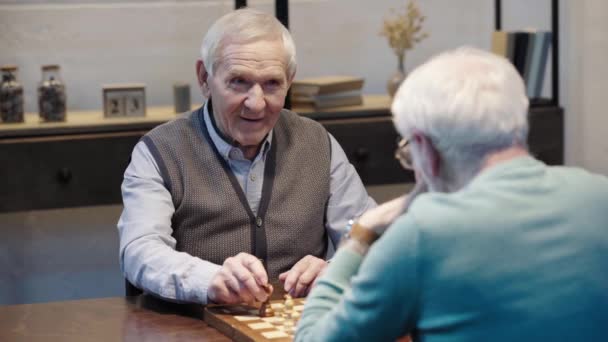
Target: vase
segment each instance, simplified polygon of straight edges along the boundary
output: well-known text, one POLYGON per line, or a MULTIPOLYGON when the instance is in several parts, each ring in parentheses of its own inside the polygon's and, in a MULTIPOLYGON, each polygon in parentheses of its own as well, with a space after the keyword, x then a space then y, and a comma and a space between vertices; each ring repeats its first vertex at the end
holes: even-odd
POLYGON ((401 84, 405 79, 407 75, 405 71, 404 64, 404 55, 398 55, 398 68, 389 79, 387 83, 387 90, 392 99, 401 84))

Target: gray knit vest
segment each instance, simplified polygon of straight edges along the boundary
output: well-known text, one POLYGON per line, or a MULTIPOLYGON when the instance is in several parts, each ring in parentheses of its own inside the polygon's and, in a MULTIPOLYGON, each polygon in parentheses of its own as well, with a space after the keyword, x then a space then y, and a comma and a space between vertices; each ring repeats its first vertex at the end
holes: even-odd
POLYGON ((326 206, 329 198, 330 160, 331 153, 328 134, 320 124, 283 109, 273 131, 271 147, 266 157, 262 196, 257 214, 253 213, 248 205, 244 192, 226 162, 220 155, 210 138, 204 120, 203 108, 154 128, 142 138, 156 160, 166 187, 170 191, 175 209, 172 219, 173 235, 177 242, 176 249, 217 264, 222 264, 226 258, 245 252, 255 255, 264 261, 271 279, 276 279, 280 273, 290 269, 295 263, 308 254, 323 258, 327 249, 327 235, 324 227, 326 206))

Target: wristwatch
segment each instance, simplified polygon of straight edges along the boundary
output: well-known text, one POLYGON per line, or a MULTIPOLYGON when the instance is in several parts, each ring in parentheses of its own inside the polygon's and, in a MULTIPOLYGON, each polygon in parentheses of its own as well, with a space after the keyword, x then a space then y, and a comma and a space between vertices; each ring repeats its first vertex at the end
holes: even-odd
POLYGON ((352 239, 357 241, 367 246, 371 246, 379 237, 379 235, 371 229, 367 228, 352 219, 348 221, 346 229, 346 233, 344 236, 344 240, 352 239))

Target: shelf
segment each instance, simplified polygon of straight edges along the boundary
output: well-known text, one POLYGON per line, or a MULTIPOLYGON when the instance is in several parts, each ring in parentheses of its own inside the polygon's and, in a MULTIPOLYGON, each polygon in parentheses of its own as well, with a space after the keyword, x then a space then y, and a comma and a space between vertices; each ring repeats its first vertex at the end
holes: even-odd
POLYGON ((171 119, 175 117, 172 107, 148 107, 147 112, 145 117, 136 117, 104 118, 102 111, 93 110, 79 111, 72 111, 68 112, 66 121, 62 122, 41 122, 37 113, 25 113, 25 122, 21 123, 4 123, 0 124, 0 138, 43 136, 67 134, 78 134, 85 133, 106 132, 129 131, 141 129, 148 129, 171 119))
MULTIPOLYGON (((552 68, 551 72, 552 76, 552 85, 551 83, 552 98, 548 100, 552 106, 560 107, 559 94, 559 79, 560 81, 559 65, 560 61, 559 57, 559 39, 560 35, 559 26, 559 4, 558 0, 551 0, 550 4, 551 22, 551 29, 552 35, 551 48, 552 68)), ((495 30, 500 31, 502 27, 502 0, 495 0, 495 20, 495 30)), ((541 106, 544 106, 545 99, 533 99, 535 100, 539 100, 541 106)))
MULTIPOLYGON (((19 138, 71 134, 96 133, 147 130, 177 117, 172 106, 162 106, 160 107, 148 107, 145 117, 104 118, 102 110, 69 111, 65 122, 40 122, 38 113, 25 113, 25 123, 0 123, 0 139, 7 138, 19 138)), ((391 97, 384 95, 365 95, 363 105, 339 107, 318 111, 314 111, 310 109, 304 109, 294 106, 293 110, 302 115, 317 120, 378 116, 388 116, 391 97)), ((196 104, 193 109, 199 108, 196 104)))

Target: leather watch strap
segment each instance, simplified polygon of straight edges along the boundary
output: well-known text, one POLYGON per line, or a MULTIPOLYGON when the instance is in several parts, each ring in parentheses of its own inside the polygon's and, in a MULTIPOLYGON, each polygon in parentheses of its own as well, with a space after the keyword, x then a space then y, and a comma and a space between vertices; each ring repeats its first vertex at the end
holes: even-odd
POLYGON ((371 246, 373 242, 377 240, 379 236, 376 232, 363 226, 358 223, 354 223, 351 228, 350 233, 350 238, 358 241, 369 246, 371 246))

